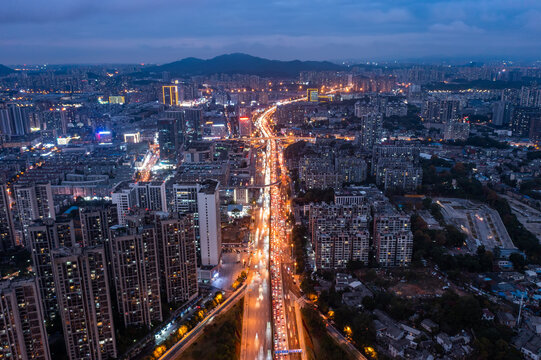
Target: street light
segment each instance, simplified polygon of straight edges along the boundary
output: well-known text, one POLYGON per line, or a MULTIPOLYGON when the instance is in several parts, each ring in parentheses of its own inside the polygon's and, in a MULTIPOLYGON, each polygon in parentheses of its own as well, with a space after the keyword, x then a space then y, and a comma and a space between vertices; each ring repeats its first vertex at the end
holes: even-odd
POLYGON ((350 326, 345 326, 344 328, 344 332, 346 336, 349 340, 351 340, 352 332, 352 328, 351 330, 350 326))

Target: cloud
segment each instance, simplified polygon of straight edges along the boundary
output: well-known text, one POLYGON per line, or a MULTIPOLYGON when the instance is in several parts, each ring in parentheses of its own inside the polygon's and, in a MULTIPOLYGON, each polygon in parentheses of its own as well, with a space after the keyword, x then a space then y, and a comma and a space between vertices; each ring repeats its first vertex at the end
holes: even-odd
POLYGON ((241 51, 273 58, 333 59, 358 57, 367 59, 390 58, 404 58, 439 55, 456 57, 479 53, 525 56, 535 56, 541 42, 541 1, 537 0, 323 0, 268 0, 264 1, 244 0, 229 1, 217 0, 3 0, 0 15, 0 63, 61 62, 89 61, 164 62, 178 59, 185 56, 213 56, 225 52, 241 51))
POLYGON ((12 24, 16 23, 29 24, 49 23, 61 21, 75 21, 81 19, 98 16, 102 14, 115 14, 119 15, 133 13, 137 13, 157 9, 171 2, 170 0, 154 0, 150 1, 142 0, 133 0, 129 1, 123 0, 48 0, 3 0, 1 5, 3 10, 0 13, 0 24, 12 24))
POLYGON ((367 10, 365 9, 347 14, 347 18, 358 21, 364 21, 370 23, 375 23, 380 24, 384 23, 391 24, 399 22, 405 22, 413 20, 413 16, 407 9, 399 8, 395 8, 387 11, 378 9, 374 10, 367 10))
POLYGON ((429 26, 429 31, 431 32, 448 33, 455 34, 476 33, 480 33, 484 31, 474 26, 470 26, 466 24, 462 21, 454 21, 448 24, 442 24, 440 23, 429 26))
POLYGON ((541 32, 541 11, 539 10, 531 10, 524 13, 520 15, 520 21, 525 29, 531 31, 541 32))

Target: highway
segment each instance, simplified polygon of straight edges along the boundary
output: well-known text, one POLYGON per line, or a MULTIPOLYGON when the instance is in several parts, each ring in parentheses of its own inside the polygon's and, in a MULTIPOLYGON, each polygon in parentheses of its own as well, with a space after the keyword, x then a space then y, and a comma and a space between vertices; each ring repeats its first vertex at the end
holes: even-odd
MULTIPOLYGON (((270 288, 269 275, 269 231, 270 209, 270 186, 264 186, 259 202, 260 206, 258 212, 256 212, 254 225, 255 233, 252 246, 252 257, 250 261, 250 271, 246 282, 247 286, 244 305, 243 326, 241 345, 241 360, 272 360, 272 353, 270 288)), ((266 154, 262 152, 257 158, 257 167, 255 184, 269 184, 269 175, 268 160, 266 154)))
MULTIPOLYGON (((259 235, 265 241, 265 251, 263 256, 266 260, 270 252, 270 258, 261 264, 266 266, 264 274, 268 274, 263 278, 266 287, 270 275, 270 289, 259 297, 264 305, 268 307, 269 298, 271 303, 270 311, 272 315, 264 330, 266 341, 269 332, 273 333, 270 346, 266 343, 266 351, 261 352, 260 338, 258 334, 258 343, 254 341, 254 328, 259 327, 259 332, 263 331, 263 325, 259 319, 259 325, 251 325, 258 322, 254 317, 261 315, 249 310, 245 311, 244 323, 247 328, 242 331, 248 333, 243 343, 241 358, 245 360, 260 359, 269 359, 269 349, 273 359, 304 359, 305 348, 298 333, 302 334, 302 326, 297 325, 298 314, 295 305, 295 299, 289 287, 293 261, 290 257, 290 247, 288 241, 286 225, 286 206, 287 198, 285 190, 287 186, 287 170, 284 165, 282 147, 274 133, 270 123, 277 106, 273 106, 263 112, 255 122, 256 126, 261 131, 261 137, 267 142, 260 173, 264 174, 265 184, 276 184, 275 186, 265 187, 263 195, 261 222, 258 226, 259 235), (266 357, 260 356, 266 353, 266 357)), ((303 99, 296 99, 288 102, 299 101, 303 99)))
MULTIPOLYGON (((264 223, 270 222, 269 232, 264 224, 264 232, 259 232, 269 241, 270 251, 270 276, 272 307, 272 332, 273 340, 272 345, 273 359, 293 359, 306 360, 306 352, 300 308, 304 300, 294 277, 295 269, 295 261, 293 257, 286 221, 288 210, 286 190, 288 186, 288 171, 284 164, 282 143, 273 131, 270 124, 272 116, 276 109, 275 105, 262 113, 255 123, 261 134, 260 139, 266 140, 265 163, 262 168, 265 178, 265 184, 277 184, 276 186, 266 187, 263 197, 262 218, 264 223), (270 202, 267 200, 270 192, 270 202)), ((338 343, 343 345, 352 357, 358 359, 366 359, 361 353, 330 324, 324 319, 330 334, 338 343)), ((245 311, 245 317, 244 322, 249 330, 252 325, 254 313, 245 311)), ((241 360, 262 359, 253 352, 242 352, 241 360)), ((253 335, 244 340, 248 347, 256 347, 260 344, 252 344, 253 335)), ((305 99, 289 100, 282 103, 301 101, 305 99)))

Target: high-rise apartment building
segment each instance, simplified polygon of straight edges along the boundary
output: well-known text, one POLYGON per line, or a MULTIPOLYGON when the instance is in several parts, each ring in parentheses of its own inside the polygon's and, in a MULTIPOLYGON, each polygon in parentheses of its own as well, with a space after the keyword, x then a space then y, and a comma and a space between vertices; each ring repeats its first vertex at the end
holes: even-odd
POLYGON ((126 220, 126 216, 132 209, 139 208, 151 211, 167 211, 167 204, 165 182, 154 181, 152 182, 140 182, 136 183, 122 182, 113 190, 112 197, 112 201, 117 207, 118 224, 125 224, 126 220))
POLYGON ((414 146, 403 145, 399 144, 384 144, 375 146, 373 150, 372 161, 372 173, 376 178, 376 184, 383 187, 386 190, 413 191, 422 184, 422 169, 419 164, 419 159, 420 151, 418 147, 414 146))
POLYGON ((378 162, 376 169, 376 184, 384 188, 385 191, 401 191, 410 192, 415 190, 422 185, 422 168, 411 163, 405 162, 402 163, 398 162, 390 162, 383 160, 378 162))
POLYGON ((76 248, 69 249, 63 248, 53 251, 53 269, 60 314, 62 321, 67 352, 70 360, 89 359, 103 360, 117 358, 117 353, 113 320, 112 304, 110 294, 108 274, 105 253, 103 246, 76 248))
POLYGON ((15 228, 14 229, 13 215, 11 209, 11 200, 8 191, 7 185, 3 184, 0 184, 0 251, 12 247, 16 245, 15 228))
POLYGON ((427 99, 423 104, 421 112, 421 117, 424 122, 429 123, 440 124, 444 124, 457 117, 460 109, 460 101, 447 99, 449 100, 427 99))
POLYGON ((202 132, 201 128, 203 117, 203 110, 200 108, 185 108, 184 111, 185 116, 186 132, 187 139, 192 141, 197 140, 201 140, 202 132))
POLYGON ((319 155, 306 155, 301 158, 298 165, 299 171, 299 177, 305 188, 310 189, 342 188, 343 177, 335 171, 333 160, 329 155, 328 157, 319 155))
POLYGON ((177 120, 173 118, 164 118, 157 120, 158 140, 160 152, 160 160, 168 160, 176 162, 179 148, 180 146, 178 132, 178 127, 177 120))
POLYGON ((522 86, 520 93, 520 106, 525 107, 541 107, 541 89, 536 85, 531 86, 522 86))
POLYGON ((197 196, 199 223, 201 262, 201 266, 216 266, 220 264, 222 247, 221 242, 221 221, 219 203, 219 182, 212 180, 207 180, 202 183, 197 196))
POLYGON ((25 135, 30 133, 31 123, 30 118, 31 120, 30 107, 22 106, 18 104, 8 104, 5 109, 0 108, 0 134, 11 136, 16 135, 25 135))
POLYGON ((360 119, 360 130, 356 136, 356 143, 365 149, 372 149, 373 146, 381 142, 383 129, 383 115, 380 113, 369 113, 371 114, 362 115, 360 119))
POLYGON ((182 213, 197 213, 198 209, 197 202, 197 195, 199 191, 201 186, 196 183, 177 183, 173 185, 173 212, 182 213))
POLYGON ((531 107, 516 107, 513 112, 511 124, 511 129, 514 136, 522 137, 526 137, 534 139, 539 138, 539 128, 541 125, 541 108, 531 107))
POLYGON ((384 144, 373 147, 372 161, 374 176, 375 174, 375 167, 377 163, 383 160, 390 162, 410 162, 414 164, 418 164, 420 157, 420 149, 418 146, 404 145, 400 144, 384 144))
POLYGON ((138 182, 129 185, 135 190, 135 196, 137 207, 147 210, 152 211, 160 211, 164 212, 167 211, 167 202, 166 197, 165 182, 161 181, 153 181, 149 182, 138 182))
POLYGON ((165 290, 167 303, 179 304, 194 299, 198 294, 197 273, 196 246, 195 232, 193 225, 193 218, 190 214, 184 215, 173 214, 175 215, 161 217, 155 221, 158 227, 158 237, 159 259, 161 274, 161 288, 165 290))
POLYGON ((512 103, 507 101, 499 101, 494 103, 492 108, 493 112, 492 121, 493 124, 499 126, 506 125, 510 123, 513 109, 512 103))
POLYGON ((376 250, 376 259, 380 266, 388 267, 389 266, 407 266, 411 261, 413 245, 413 236, 411 232, 410 219, 409 215, 398 213, 389 203, 382 206, 376 206, 374 213, 373 229, 374 243, 376 250))
POLYGON ((338 175, 342 178, 342 182, 347 183, 359 183, 365 181, 367 177, 367 166, 366 162, 362 159, 358 157, 352 156, 339 156, 335 158, 335 170, 338 175))
POLYGON ((119 310, 124 322, 125 326, 136 325, 134 326, 144 325, 149 327, 162 321, 160 289, 158 262, 157 235, 155 225, 149 221, 141 212, 126 216, 126 225, 116 225, 110 228, 110 235, 113 272, 115 287, 119 310))
POLYGON ((33 265, 33 269, 38 279, 38 283, 40 294, 44 304, 44 309, 47 319, 54 319, 57 308, 57 304, 55 287, 52 269, 52 253, 54 249, 61 247, 69 247, 80 246, 76 242, 75 232, 73 220, 61 218, 56 220, 50 219, 39 220, 28 227, 29 239, 29 247, 31 254, 33 265))
POLYGON ((14 187, 15 197, 19 220, 22 227, 24 237, 27 238, 27 227, 35 220, 48 218, 55 219, 55 212, 51 186, 51 183, 30 183, 28 184, 16 184, 14 187))
POLYGON ((252 121, 250 116, 249 115, 245 115, 243 116, 239 116, 239 135, 242 137, 247 137, 251 136, 252 132, 252 121))
POLYGON ((110 252, 109 229, 114 225, 118 224, 117 207, 112 204, 103 204, 105 205, 100 205, 81 207, 79 210, 82 238, 84 246, 92 246, 103 245, 104 247, 108 268, 109 278, 111 281, 112 267, 112 257, 110 252))
POLYGON ((136 207, 137 202, 135 196, 135 192, 128 182, 122 182, 113 189, 112 196, 112 203, 116 205, 117 209, 118 224, 123 225, 126 221, 126 217, 130 210, 136 207))
POLYGON ((315 265, 317 269, 344 269, 350 261, 357 261, 367 264, 369 255, 370 243, 370 236, 368 225, 370 218, 370 206, 364 202, 359 204, 346 205, 332 204, 312 204, 310 207, 310 228, 312 239, 312 243, 315 253, 315 265))
POLYGON ((81 233, 84 246, 93 246, 101 244, 108 244, 109 230, 110 227, 117 224, 117 207, 110 204, 106 204, 102 205, 98 205, 81 207, 79 210, 79 214, 81 226, 81 233))
POLYGON ((173 108, 164 112, 164 117, 168 119, 173 119, 176 121, 177 139, 178 146, 180 149, 185 142, 185 132, 186 126, 185 113, 184 109, 173 108))
POLYGON ((23 360, 51 360, 44 321, 45 317, 39 290, 35 278, 10 281, 6 280, 0 281, 0 358, 4 359, 23 360))

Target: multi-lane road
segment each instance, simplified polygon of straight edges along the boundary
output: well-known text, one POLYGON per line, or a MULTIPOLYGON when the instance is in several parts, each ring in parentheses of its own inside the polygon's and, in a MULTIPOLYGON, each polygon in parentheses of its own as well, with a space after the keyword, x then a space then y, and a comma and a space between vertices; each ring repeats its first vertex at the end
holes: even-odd
MULTIPOLYGON (((280 144, 276 139, 270 123, 271 118, 277 107, 271 107, 262 113, 255 123, 266 142, 266 148, 264 158, 263 171, 266 183, 277 184, 267 189, 266 187, 263 196, 264 200, 262 210, 264 216, 264 238, 268 239, 269 255, 265 251, 265 257, 269 256, 267 265, 270 279, 270 290, 267 296, 271 299, 270 322, 272 335, 271 348, 273 358, 302 359, 305 351, 302 347, 302 325, 297 323, 297 319, 294 302, 296 297, 292 295, 290 273, 294 271, 292 267, 293 262, 290 256, 290 248, 287 235, 286 222, 286 205, 285 184, 286 171, 283 160, 283 152, 280 144), (267 222, 269 226, 267 231, 267 222)), ((251 324, 250 314, 246 314, 245 324, 251 324)), ((243 359, 260 359, 260 357, 251 357, 247 354, 243 359)), ((268 337, 269 329, 268 324, 264 332, 268 337)), ((248 336, 246 342, 250 343, 252 339, 248 336)))

